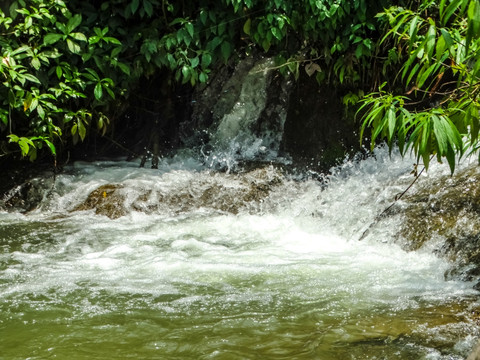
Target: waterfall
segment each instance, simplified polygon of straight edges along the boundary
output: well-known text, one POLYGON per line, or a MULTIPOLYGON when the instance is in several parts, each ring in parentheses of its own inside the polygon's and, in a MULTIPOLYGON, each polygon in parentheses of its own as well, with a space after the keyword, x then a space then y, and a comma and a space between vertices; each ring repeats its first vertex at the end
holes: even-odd
MULTIPOLYGON (((286 105, 288 101, 288 90, 290 86, 290 81, 283 78, 279 79, 278 74, 274 74, 274 60, 270 58, 263 58, 257 61, 247 58, 238 64, 233 74, 226 79, 222 78, 215 80, 221 84, 210 85, 218 90, 214 92, 208 91, 199 95, 199 99, 195 100, 196 108, 199 112, 206 107, 211 107, 212 124, 209 129, 210 138, 207 146, 202 149, 205 162, 212 168, 220 168, 229 171, 238 167, 239 163, 252 161, 286 163, 287 159, 279 157, 279 153, 286 116, 286 105), (275 86, 276 91, 273 95, 271 86, 275 86), (208 99, 203 98, 208 95, 208 99)), ((199 117, 205 115, 193 115, 199 117)))

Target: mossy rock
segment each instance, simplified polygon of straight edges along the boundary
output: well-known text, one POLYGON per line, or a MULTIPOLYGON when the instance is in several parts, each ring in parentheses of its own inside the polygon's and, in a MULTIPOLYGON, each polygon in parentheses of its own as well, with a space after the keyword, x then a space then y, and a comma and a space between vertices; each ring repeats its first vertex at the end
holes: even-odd
POLYGON ((123 186, 116 184, 107 184, 101 186, 90 193, 85 201, 74 208, 73 211, 79 211, 95 209, 95 213, 99 215, 104 215, 112 219, 118 218, 127 214, 128 212, 124 205, 126 196, 119 191, 123 186))
POLYGON ((455 277, 470 281, 480 279, 480 167, 472 166, 457 172, 452 176, 444 176, 433 183, 420 184, 417 190, 413 193, 405 196, 402 200, 402 208, 403 220, 397 235, 397 241, 407 250, 416 250, 435 242, 435 252, 438 256, 446 258, 454 264, 451 270, 446 273, 447 277, 455 277))

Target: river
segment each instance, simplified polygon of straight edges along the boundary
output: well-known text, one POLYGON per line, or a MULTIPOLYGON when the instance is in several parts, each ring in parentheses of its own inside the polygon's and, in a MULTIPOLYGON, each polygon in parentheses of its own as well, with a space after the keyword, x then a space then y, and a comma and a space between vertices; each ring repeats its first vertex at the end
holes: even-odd
MULTIPOLYGON (((464 359, 480 334, 474 315, 479 309, 478 296, 471 283, 444 279, 444 273, 450 265, 427 250, 406 253, 391 240, 395 222, 383 226, 360 241, 361 235, 374 219, 412 179, 412 161, 378 148, 376 156, 360 161, 347 161, 324 179, 283 175, 272 166, 246 173, 217 172, 185 155, 162 160, 158 170, 139 169, 137 162, 111 161, 71 164, 56 180, 53 189, 45 189, 45 198, 37 209, 25 214, 0 212, 0 359, 110 359, 114 358, 161 359, 464 359), (74 211, 99 186, 113 183, 121 186, 126 213, 115 220, 87 209, 74 211), (250 186, 262 189, 262 196, 230 208, 250 186), (134 196, 148 196, 145 209, 131 207, 134 196), (180 195, 188 194, 188 207, 180 195), (213 200, 205 195, 214 191, 213 200)), ((434 164, 426 177, 448 172, 445 165, 434 164)))

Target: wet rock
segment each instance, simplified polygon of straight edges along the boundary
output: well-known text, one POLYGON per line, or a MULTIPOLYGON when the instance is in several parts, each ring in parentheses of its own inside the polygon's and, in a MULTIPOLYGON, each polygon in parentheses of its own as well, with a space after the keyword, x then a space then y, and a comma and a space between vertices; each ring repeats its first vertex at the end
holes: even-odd
POLYGON ((110 218, 115 219, 127 214, 127 211, 124 205, 125 201, 125 196, 121 192, 122 186, 117 184, 107 184, 101 186, 89 194, 86 200, 82 203, 74 208, 73 211, 78 211, 94 209, 96 214, 100 215, 104 215, 110 218))
POLYGON ((274 187, 282 183, 284 177, 279 170, 271 166, 255 170, 242 174, 226 174, 220 173, 202 174, 172 188, 163 188, 147 189, 142 187, 128 186, 121 184, 109 184, 103 185, 91 192, 85 201, 75 207, 73 211, 95 210, 96 214, 103 215, 115 219, 125 215, 132 211, 137 211, 146 213, 175 214, 192 211, 198 209, 204 209, 236 214, 242 211, 253 210, 267 198, 274 187))
POLYGON ((39 207, 45 197, 49 196, 49 191, 54 187, 54 180, 53 176, 46 176, 44 177, 32 178, 14 187, 5 193, 0 200, 0 208, 9 211, 29 212, 39 207))
MULTIPOLYGON (((480 281, 480 167, 472 166, 451 176, 444 176, 435 182, 422 185, 413 193, 405 196, 402 200, 402 213, 404 217, 397 236, 397 240, 406 250, 416 250, 426 246, 433 246, 436 254, 451 261, 453 265, 450 271, 446 274, 447 278, 455 277, 468 281, 480 281)), ((476 285, 480 289, 480 283, 476 285)))

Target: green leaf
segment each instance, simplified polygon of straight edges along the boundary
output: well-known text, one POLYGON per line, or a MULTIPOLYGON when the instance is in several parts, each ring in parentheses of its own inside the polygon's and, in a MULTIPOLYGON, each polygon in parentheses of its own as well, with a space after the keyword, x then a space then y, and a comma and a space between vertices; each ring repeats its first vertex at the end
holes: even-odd
POLYGON ((48 33, 44 38, 44 45, 48 45, 56 43, 59 40, 63 37, 63 35, 54 33, 48 33))
POLYGON ((82 16, 79 14, 75 14, 74 16, 70 18, 66 26, 66 29, 68 33, 70 33, 77 27, 81 24, 82 20, 82 16))
POLYGON ((77 32, 73 33, 70 33, 70 36, 76 40, 81 41, 85 41, 86 43, 87 39, 86 37, 83 33, 77 32))
POLYGON ((211 55, 208 53, 204 53, 202 56, 201 65, 203 69, 209 68, 208 67, 211 63, 212 59, 211 55))
POLYGON ((392 140, 395 129, 396 121, 396 117, 395 110, 393 105, 390 105, 387 111, 387 114, 386 114, 388 121, 388 140, 390 141, 392 140))
POLYGON ((230 56, 232 51, 232 47, 230 43, 226 41, 224 41, 221 46, 221 53, 224 60, 226 61, 228 60, 230 56))
POLYGON ((130 68, 127 64, 120 62, 118 62, 117 64, 117 68, 118 66, 122 72, 129 76, 130 74, 130 68))
POLYGON ((56 66, 56 74, 58 79, 61 79, 63 72, 63 70, 61 66, 56 66))
POLYGON ((79 54, 81 50, 80 46, 76 43, 69 39, 67 39, 67 45, 70 51, 75 54, 79 54))
POLYGON ((278 28, 274 27, 272 27, 271 30, 271 32, 277 40, 281 40, 283 37, 282 33, 281 32, 278 28))
POLYGON ((19 47, 10 53, 11 56, 15 56, 22 53, 29 51, 31 51, 31 47, 27 45, 22 45, 24 46, 19 47))
POLYGON ((200 19, 203 25, 207 25, 206 24, 208 18, 208 14, 206 10, 202 9, 200 12, 200 19))
POLYGON ((455 152, 450 146, 447 151, 446 156, 451 172, 451 174, 453 174, 455 170, 456 161, 455 156, 455 152))
POLYGON ((184 65, 181 70, 182 71, 183 79, 183 83, 185 83, 189 80, 190 76, 190 67, 186 65, 184 65))
POLYGON ((132 15, 135 14, 138 9, 139 5, 139 0, 133 0, 130 5, 132 15))
POLYGON ((38 114, 41 119, 44 119, 45 117, 45 112, 42 106, 40 105, 38 105, 36 109, 38 114))
POLYGON ((250 35, 251 35, 251 20, 252 19, 248 18, 243 27, 243 30, 245 34, 250 35))
MULTIPOLYGON (((105 42, 114 44, 118 45, 122 45, 122 43, 117 39, 113 37, 104 37, 103 39, 105 42)), ((121 51, 121 48, 120 49, 121 51)))
POLYGON ((436 28, 434 24, 430 25, 430 26, 426 36, 426 44, 425 46, 426 52, 429 58, 431 58, 432 57, 435 46, 436 38, 436 28))
POLYGON ((41 66, 41 63, 39 59, 35 57, 36 58, 32 58, 31 63, 32 67, 33 67, 37 70, 39 70, 41 66))
POLYGON ((43 140, 47 145, 49 148, 53 156, 54 155, 55 157, 56 153, 56 149, 53 143, 48 140, 44 138, 43 139, 43 140))
POLYGON ((193 39, 194 35, 194 27, 192 23, 191 22, 187 22, 185 25, 185 26, 187 30, 187 31, 192 39, 193 39))
POLYGON ((102 97, 103 93, 102 86, 101 82, 98 82, 95 87, 94 90, 94 95, 97 100, 100 100, 102 97))
POLYGON ((20 145, 22 156, 26 156, 28 154, 30 147, 28 142, 24 140, 27 138, 22 137, 18 142, 19 147, 20 145))
POLYGON ((80 119, 78 122, 78 134, 83 142, 84 138, 85 140, 86 133, 86 129, 82 121, 80 119))
POLYGON ((78 125, 76 124, 74 124, 71 129, 71 134, 74 135, 77 133, 78 129, 78 125))
POLYGON ((153 8, 152 3, 148 0, 144 0, 143 3, 143 8, 148 17, 151 17, 153 14, 153 8))
POLYGON ((199 64, 200 61, 198 55, 197 57, 190 59, 190 63, 192 68, 196 68, 199 64))
POLYGON ((40 84, 40 82, 38 78, 31 74, 25 73, 27 74, 22 74, 23 77, 31 82, 33 82, 39 84, 40 84))
POLYGON ((432 72, 439 64, 435 63, 430 66, 424 71, 419 73, 419 75, 417 78, 417 84, 418 88, 422 88, 423 85, 428 78, 432 72))

